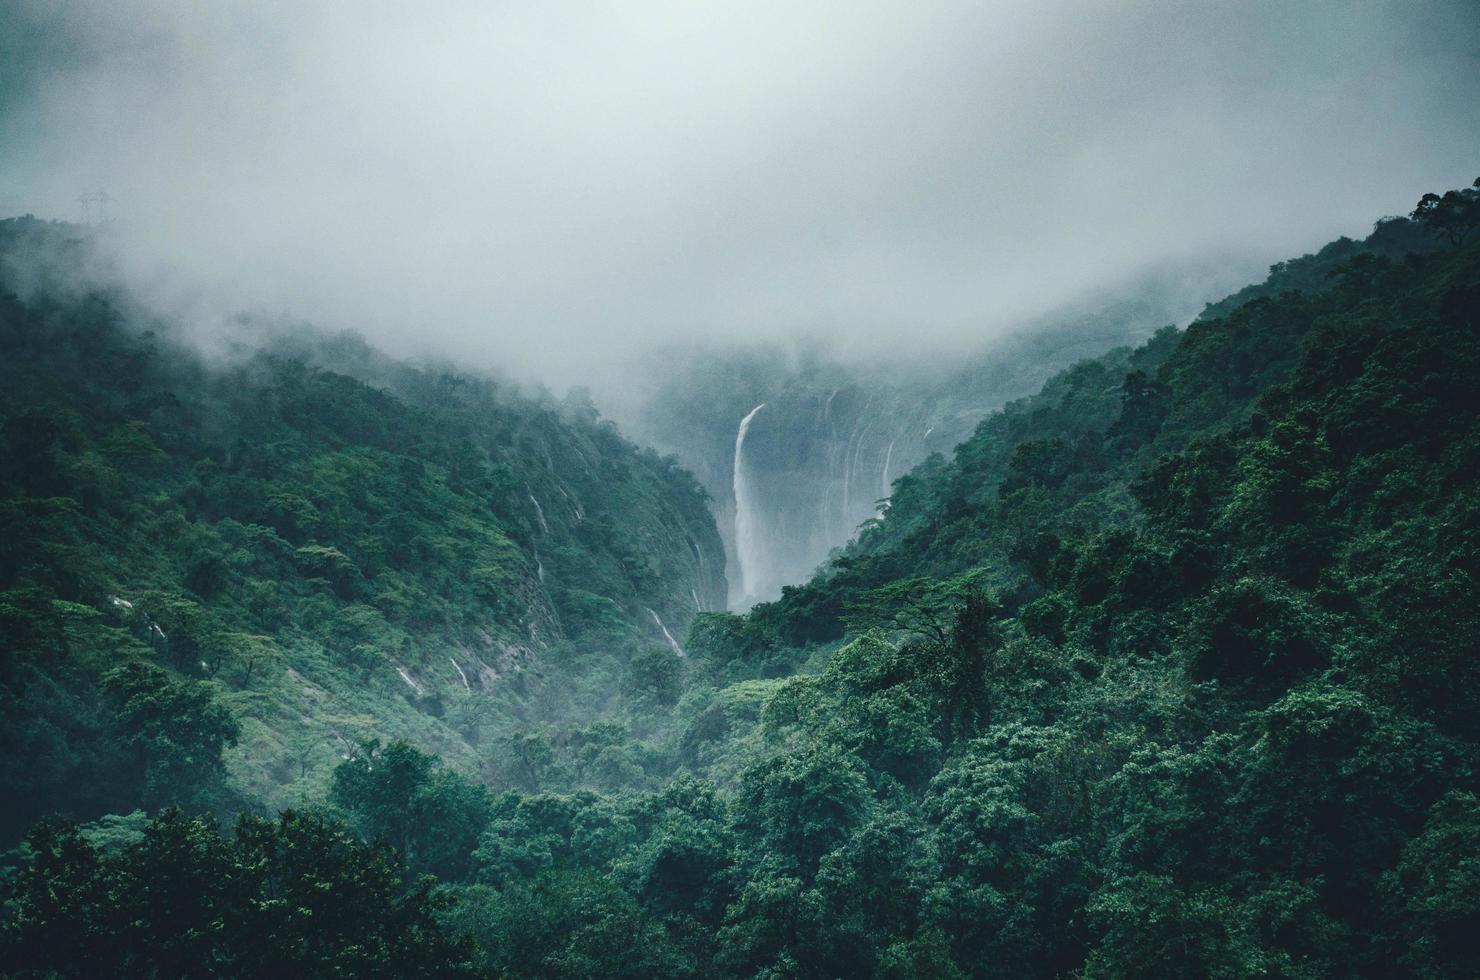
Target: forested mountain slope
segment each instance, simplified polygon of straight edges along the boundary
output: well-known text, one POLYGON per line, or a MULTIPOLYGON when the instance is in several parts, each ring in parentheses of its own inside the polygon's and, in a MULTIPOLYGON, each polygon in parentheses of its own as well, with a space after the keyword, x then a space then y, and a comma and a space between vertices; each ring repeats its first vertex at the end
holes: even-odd
MULTIPOLYGON (((593 725, 578 741, 535 729, 498 747, 523 776, 518 789, 495 795, 407 744, 365 745, 336 768, 323 809, 400 855, 374 861, 316 813, 243 823, 232 838, 176 813, 74 829, 43 823, 30 838, 33 860, 10 877, 4 952, 36 976, 62 972, 79 954, 126 971, 265 973, 260 952, 235 934, 246 911, 282 908, 251 926, 289 949, 312 933, 324 889, 344 887, 360 917, 330 920, 312 969, 356 968, 372 948, 412 972, 522 977, 1469 976, 1480 953, 1475 854, 1480 845, 1480 709, 1474 652, 1480 645, 1480 246, 1448 238, 1409 257, 1361 253, 1335 260, 1312 291, 1274 289, 1190 326, 1077 365, 981 424, 950 458, 935 457, 899 480, 883 518, 812 581, 745 615, 696 616, 681 669, 632 688, 626 717, 654 719, 645 748, 673 778, 654 789, 648 773, 611 751, 621 733, 593 725), (440 889, 387 886, 401 869, 436 874, 440 889), (222 873, 206 881, 179 870, 204 853, 222 873), (128 900, 169 885, 173 906, 128 900), (602 773, 603 793, 571 775, 580 765, 602 773), (382 916, 363 910, 390 892, 400 901, 382 916)), ((1479 220, 1480 191, 1459 198, 1479 220)))
POLYGON ((1289 380, 1303 358, 1318 356, 1309 335, 1332 317, 1346 317, 1354 307, 1393 300, 1407 277, 1432 273, 1424 263, 1440 248, 1434 236, 1409 219, 1384 219, 1365 244, 1343 239, 1314 254, 1274 266, 1267 281, 1239 291, 1248 301, 1216 303, 1183 333, 1167 327, 1138 348, 1123 348, 1081 363, 1051 379, 1040 393, 1012 402, 988 419, 947 458, 936 455, 896 481, 886 515, 866 526, 853 544, 806 586, 786 590, 783 600, 758 612, 789 641, 827 640, 841 636, 849 606, 870 589, 915 576, 946 578, 969 571, 980 581, 986 575, 1012 612, 1043 592, 1044 574, 1061 548, 1080 545, 1110 529, 1138 525, 1145 517, 1134 487, 1154 466, 1203 439, 1247 422, 1256 414, 1259 397, 1289 380), (1389 256, 1407 245, 1415 246, 1396 261, 1389 256))
MULTIPOLYGON (((1317 293, 1279 292, 1072 369, 985 423, 949 460, 935 459, 900 480, 886 517, 814 581, 741 619, 702 624, 718 651, 777 648, 859 634, 816 674, 783 683, 760 710, 758 728, 769 747, 743 774, 739 825, 790 827, 791 909, 813 932, 802 942, 776 938, 746 948, 754 966, 798 960, 808 976, 836 969, 1030 975, 1465 975, 1477 954, 1470 854, 1480 837, 1477 791, 1480 487, 1480 251, 1473 243, 1396 262, 1367 252, 1335 264, 1317 293), (817 781, 817 765, 857 776, 817 781), (809 772, 808 790, 780 774, 809 772)), ((747 888, 781 889, 780 880, 756 869, 747 888)))
POLYGON ((648 443, 677 455, 709 491, 729 555, 732 610, 779 596, 782 587, 806 580, 877 511, 893 480, 932 453, 951 449, 970 435, 977 423, 1010 400, 1036 393, 1048 379, 1081 360, 1125 344, 1141 342, 1167 322, 1187 322, 1205 301, 1245 281, 1237 266, 1203 260, 1158 269, 1016 324, 1010 333, 982 328, 981 336, 960 339, 961 350, 946 356, 923 349, 844 359, 830 349, 755 347, 676 349, 649 358, 611 394, 624 426, 648 443), (737 547, 737 486, 744 481, 747 539, 743 550, 737 547), (738 428, 749 417, 740 465, 735 458, 738 428))
POLYGON ((405 738, 475 774, 486 760, 479 746, 529 713, 528 696, 560 651, 599 652, 617 664, 682 632, 697 609, 724 607, 723 551, 699 486, 674 463, 627 443, 585 403, 521 395, 510 386, 391 362, 352 338, 285 338, 211 362, 151 324, 133 301, 65 285, 89 263, 90 245, 75 229, 22 219, 0 223, 8 280, 0 285, 0 513, 0 618, 7 648, 0 688, 6 808, 3 835, 11 841, 39 814, 55 810, 81 819, 215 793, 207 758, 223 743, 229 788, 253 806, 320 797, 331 766, 371 735, 405 738), (53 255, 38 277, 16 271, 39 252, 53 255))

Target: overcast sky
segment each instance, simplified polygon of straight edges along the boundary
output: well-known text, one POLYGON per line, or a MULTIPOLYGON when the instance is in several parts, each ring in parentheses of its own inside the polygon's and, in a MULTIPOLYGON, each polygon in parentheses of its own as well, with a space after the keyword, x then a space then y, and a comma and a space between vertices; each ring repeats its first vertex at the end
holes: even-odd
POLYGON ((448 353, 472 364, 531 371, 559 386, 632 347, 684 338, 777 338, 802 332, 857 340, 861 347, 972 341, 1022 316, 1156 264, 1221 253, 1275 260, 1408 209, 1423 191, 1467 184, 1480 172, 1480 3, 1457 2, 972 2, 491 3, 7 2, 0 13, 0 210, 76 219, 80 192, 103 188, 113 197, 131 273, 202 320, 240 307, 358 329, 396 352, 448 353))

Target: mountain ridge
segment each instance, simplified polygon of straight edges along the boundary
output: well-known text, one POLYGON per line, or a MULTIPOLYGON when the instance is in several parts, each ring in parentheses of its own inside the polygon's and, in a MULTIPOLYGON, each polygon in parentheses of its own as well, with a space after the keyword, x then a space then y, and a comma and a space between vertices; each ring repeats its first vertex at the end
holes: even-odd
MULTIPOLYGON (((311 769, 321 788, 334 761, 371 733, 405 737, 478 770, 470 696, 495 698, 508 725, 545 656, 568 645, 605 645, 619 662, 724 601, 723 565, 703 559, 722 552, 700 490, 675 464, 627 443, 581 399, 536 400, 496 383, 396 364, 353 337, 287 337, 211 362, 150 324, 135 306, 95 290, 71 293, 43 285, 29 304, 7 291, 4 304, 7 551, 3 588, 31 592, 13 615, 61 644, 72 629, 82 647, 127 635, 131 652, 218 687, 246 721, 240 745, 227 756, 231 780, 252 799, 285 803, 305 795, 292 787, 311 769), (53 602, 66 603, 77 624, 50 614, 53 602), (347 694, 368 682, 377 693, 367 701, 347 694)), ((0 222, 0 246, 34 248, 38 238, 79 265, 88 246, 70 227, 0 222)), ((23 672, 38 665, 23 646, 11 666, 23 672)))

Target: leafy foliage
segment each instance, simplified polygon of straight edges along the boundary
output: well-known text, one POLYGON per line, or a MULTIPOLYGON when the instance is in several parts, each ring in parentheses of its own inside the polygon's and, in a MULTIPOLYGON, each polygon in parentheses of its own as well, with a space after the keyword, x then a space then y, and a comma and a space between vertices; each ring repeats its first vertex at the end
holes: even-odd
POLYGON ((9 975, 29 977, 118 976, 165 977, 224 975, 247 977, 383 977, 471 975, 468 947, 446 937, 435 916, 447 903, 433 893, 430 879, 405 888, 401 866, 388 851, 369 847, 318 815, 288 812, 276 821, 242 817, 232 837, 222 836, 209 820, 170 810, 144 826, 141 839, 112 854, 103 853, 75 829, 41 823, 28 838, 34 861, 7 886, 8 920, 2 940, 9 975))
POLYGON ((508 384, 392 362, 353 337, 278 336, 209 360, 107 289, 75 285, 90 257, 89 242, 68 226, 18 219, 0 223, 0 617, 9 648, 0 672, 0 745, 7 786, 27 790, 2 827, 8 846, 47 811, 82 819, 175 801, 230 810, 245 803, 281 806, 322 796, 340 756, 370 738, 402 739, 477 774, 487 748, 543 713, 567 719, 565 687, 573 684, 589 718, 605 714, 632 675, 634 695, 672 704, 676 691, 660 665, 631 662, 665 643, 656 618, 680 633, 698 609, 724 601, 723 572, 700 559, 722 551, 702 490, 675 462, 627 443, 578 393, 562 401, 508 384))
MULTIPOLYGON (((484 971, 508 976, 1330 976, 1467 976, 1476 961, 1480 722, 1474 650, 1480 649, 1480 391, 1480 246, 1442 241, 1418 220, 1379 224, 1367 260, 1352 242, 1276 269, 1266 283, 1190 325, 1073 367, 981 423, 972 438, 901 479, 886 513, 813 578, 747 613, 698 616, 680 656, 643 651, 622 661, 614 710, 506 732, 482 769, 494 795, 410 745, 368 743, 339 763, 330 797, 356 829, 444 877, 444 889, 403 893, 436 922, 412 956, 473 956, 484 971)), ((148 630, 63 593, 62 564, 6 594, 4 614, 37 654, 59 660, 107 638, 163 660, 148 630)), ((93 884, 118 861, 79 833, 42 826, 30 865, 12 875, 13 911, 46 903, 116 913, 93 884)), ((13 913, 6 941, 35 963, 58 963, 80 917, 13 913)), ((60 479, 34 436, 65 442, 77 419, 17 417, 14 445, 31 455, 25 478, 37 490, 60 479)), ((213 648, 212 602, 196 591, 186 604, 151 602, 165 628, 213 648)), ((87 503, 38 503, 27 490, 24 507, 48 532, 27 539, 40 552, 76 545, 64 530, 87 503)), ((362 586, 327 559, 325 608, 366 632, 380 621, 326 598, 362 586)), ((175 716, 215 718, 195 689, 160 692, 158 678, 143 686, 175 716)), ((324 507, 282 503, 291 554, 324 507)), ((207 748, 229 732, 202 722, 169 739, 207 748)), ((231 857, 218 836, 198 829, 201 868, 231 857)), ((150 883, 192 881, 197 870, 164 862, 150 883)), ((200 956, 184 933, 158 955, 200 956)), ((110 841, 130 832, 111 825, 90 832, 110 841)), ((117 444, 147 459, 132 432, 117 444)), ((565 648, 573 667, 593 655, 565 648)))

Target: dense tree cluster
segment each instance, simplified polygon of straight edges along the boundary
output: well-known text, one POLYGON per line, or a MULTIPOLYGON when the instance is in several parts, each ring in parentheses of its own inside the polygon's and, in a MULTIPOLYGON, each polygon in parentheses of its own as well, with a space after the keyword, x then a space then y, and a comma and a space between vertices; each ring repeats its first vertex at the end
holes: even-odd
POLYGON ((470 976, 471 945, 448 938, 436 919, 447 900, 434 894, 431 878, 409 883, 394 852, 387 846, 369 846, 321 816, 285 811, 277 821, 242 816, 231 836, 222 835, 209 819, 187 817, 172 808, 145 825, 134 840, 108 852, 74 828, 43 822, 28 837, 31 862, 7 888, 9 923, 1 946, 7 975, 22 977, 345 977, 470 976))
MULTIPOLYGON (((937 456, 898 481, 887 513, 811 581, 744 615, 700 615, 679 658, 647 654, 627 659, 611 711, 513 731, 490 745, 483 769, 465 773, 404 742, 365 742, 345 751, 324 801, 346 825, 442 883, 389 885, 400 872, 382 850, 351 843, 320 815, 244 822, 234 843, 173 812, 139 827, 38 828, 10 882, 5 944, 39 969, 67 970, 69 942, 141 972, 189 973, 202 955, 248 955, 183 932, 145 954, 120 911, 140 889, 180 886, 183 923, 207 922, 219 900, 175 854, 186 845, 225 868, 251 865, 242 892, 342 874, 373 879, 345 900, 374 893, 418 926, 393 950, 376 915, 363 942, 333 930, 313 967, 370 949, 404 969, 537 977, 1469 976, 1480 952, 1476 849, 1480 844, 1480 679, 1473 654, 1480 646, 1480 246, 1428 234, 1421 219, 1380 224, 1371 252, 1342 248, 1295 262, 1311 289, 1267 289, 1189 326, 1078 365, 989 419, 947 459, 937 456), (246 861, 260 840, 334 839, 337 869, 246 861), (1392 242, 1421 240, 1413 254, 1393 254, 1392 242)), ((236 733, 189 682, 139 668, 111 679, 114 717, 132 719, 156 703, 198 715, 190 740, 162 752, 145 725, 131 747, 145 772, 199 771, 236 733)), ((120 643, 146 641, 83 610, 51 606, 76 631, 113 629, 120 643)), ((293 949, 304 919, 282 911, 260 928, 293 949)))
POLYGON ((0 222, 0 618, 7 653, 0 667, 0 773, 13 801, 0 818, 0 846, 13 846, 34 819, 51 812, 82 820, 173 802, 228 812, 245 805, 285 806, 324 796, 333 766, 364 739, 401 737, 476 772, 491 745, 530 722, 550 697, 542 667, 593 675, 583 691, 617 691, 625 680, 672 699, 659 663, 627 664, 651 651, 659 614, 679 632, 700 604, 723 602, 722 564, 701 564, 695 555, 723 553, 702 490, 674 462, 628 443, 578 395, 565 399, 388 360, 352 337, 284 336, 208 358, 139 311, 138 299, 76 284, 93 260, 87 237, 71 227, 20 219, 0 222))

